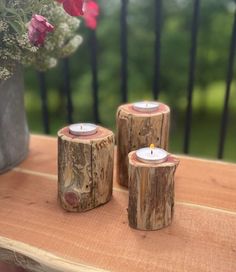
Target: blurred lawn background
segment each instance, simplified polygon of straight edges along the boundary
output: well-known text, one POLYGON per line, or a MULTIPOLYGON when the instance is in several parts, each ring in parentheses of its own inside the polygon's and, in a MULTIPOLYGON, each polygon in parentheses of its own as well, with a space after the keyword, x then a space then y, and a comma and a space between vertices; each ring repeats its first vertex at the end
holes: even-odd
MULTIPOLYGON (((193 105, 193 115, 190 148, 191 155, 209 158, 216 158, 219 140, 220 122, 223 108, 225 89, 225 81, 228 61, 229 49, 235 6, 234 1, 228 0, 204 0, 201 4, 200 20, 196 69, 196 76, 193 105)), ((183 148, 185 113, 187 102, 187 87, 192 8, 193 0, 164 0, 163 5, 163 20, 161 58, 161 92, 159 100, 170 105, 172 113, 170 152, 182 153, 183 148)), ((120 5, 120 0, 98 0, 101 7, 101 13, 99 25, 97 30, 98 46, 99 94, 99 109, 102 125, 115 130, 115 116, 116 110, 121 101, 120 88, 120 49, 119 45, 120 37, 119 27, 120 5)), ((130 102, 146 99, 152 100, 152 90, 154 59, 154 1, 130 0, 128 14, 128 45, 129 49, 128 63, 129 75, 128 94, 130 102)), ((79 31, 84 38, 84 42, 77 52, 70 59, 72 96, 74 107, 73 118, 75 122, 83 121, 92 122, 93 118, 90 59, 88 42, 90 33, 82 24, 79 31)), ((66 103, 62 90, 63 82, 62 67, 60 62, 57 67, 47 72, 48 100, 50 115, 50 130, 52 135, 56 135, 57 130, 66 124, 66 103)), ((41 105, 37 76, 33 69, 26 69, 26 106, 30 130, 35 133, 43 133, 41 105)), ((224 160, 236 161, 236 85, 234 81, 231 90, 228 128, 224 156, 224 160)))

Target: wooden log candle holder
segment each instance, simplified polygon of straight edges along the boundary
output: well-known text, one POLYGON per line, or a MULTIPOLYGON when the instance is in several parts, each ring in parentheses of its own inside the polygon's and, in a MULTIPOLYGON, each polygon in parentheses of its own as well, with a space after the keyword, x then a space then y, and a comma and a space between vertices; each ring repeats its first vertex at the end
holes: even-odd
POLYGON ((166 161, 157 164, 150 162, 143 162, 139 161, 135 151, 134 151, 129 154, 129 194, 128 217, 130 227, 141 230, 155 230, 163 228, 169 225, 172 221, 174 210, 174 174, 180 160, 169 154, 166 161))
POLYGON ((69 127, 62 128, 58 133, 58 197, 61 205, 65 210, 73 212, 83 212, 92 209, 109 201, 112 195, 113 175, 114 151, 114 136, 113 132, 100 126, 97 126, 97 130, 95 134, 91 135, 85 135, 79 136, 71 134, 69 127))
POLYGON ((152 143, 156 146, 168 150, 169 135, 170 117, 170 108, 166 105, 162 103, 159 103, 159 107, 151 111, 144 112, 136 110, 134 107, 134 104, 128 104, 122 105, 118 108, 117 113, 116 119, 117 131, 117 179, 120 184, 127 187, 128 185, 128 156, 129 152, 133 151, 142 147, 150 145, 152 143))

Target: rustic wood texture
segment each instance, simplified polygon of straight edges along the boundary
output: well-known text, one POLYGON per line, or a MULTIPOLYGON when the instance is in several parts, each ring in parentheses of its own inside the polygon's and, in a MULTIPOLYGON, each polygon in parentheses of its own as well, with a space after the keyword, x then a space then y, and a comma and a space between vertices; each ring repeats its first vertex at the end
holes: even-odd
MULTIPOLYGON (((178 201, 192 203, 197 203, 201 205, 235 211, 236 209, 235 193, 236 187, 235 179, 236 175, 236 169, 235 164, 231 163, 214 160, 209 160, 189 157, 187 156, 178 155, 181 161, 176 173, 175 190, 176 198, 178 201), (204 175, 199 175, 199 173, 204 173, 204 175)), ((57 180, 57 143, 56 138, 42 135, 35 135, 31 138, 30 157, 21 164, 20 167, 15 168, 14 171, 21 172, 28 174, 36 174, 53 180, 57 180)), ((116 173, 113 180, 115 188, 123 189, 123 186, 120 186, 117 182, 116 173)))
POLYGON ((61 272, 106 270, 111 271, 168 271, 181 272, 185 271, 230 272, 236 272, 236 164, 225 163, 181 157, 181 162, 176 172, 175 187, 176 198, 175 214, 172 224, 168 227, 156 232, 147 232, 131 229, 128 225, 127 211, 128 201, 128 191, 114 180, 114 191, 112 200, 107 204, 86 213, 67 213, 58 206, 56 197, 57 187, 57 147, 57 142, 55 138, 42 136, 31 136, 30 157, 13 171, 0 176, 0 260, 7 260, 26 268, 32 268, 32 260, 41 265, 35 265, 33 271, 40 272, 61 272))
POLYGON ((0 271, 3 272, 23 272, 27 271, 22 268, 18 267, 14 265, 1 262, 0 263, 0 271))
POLYGON ((148 113, 139 112, 133 109, 132 104, 128 104, 122 105, 118 108, 117 113, 116 119, 117 135, 117 155, 118 165, 117 178, 119 183, 124 186, 128 187, 128 156, 129 152, 136 150, 140 148, 150 146, 148 145, 153 144, 158 147, 168 150, 169 135, 170 119, 170 109, 167 105, 160 103, 158 110, 148 113))
POLYGON ((6 270, 0 270, 2 272, 22 272, 26 271, 33 272, 57 272, 61 271, 66 272, 66 271, 81 272, 105 272, 105 270, 73 262, 66 259, 60 258, 48 252, 43 251, 39 249, 17 241, 12 241, 4 237, 0 237, 0 257, 4 262, 9 263, 14 263, 18 266, 16 267, 4 265, 3 268, 6 270))
POLYGON ((158 164, 143 163, 137 160, 135 151, 129 153, 129 196, 128 213, 129 225, 133 228, 143 230, 157 230, 165 227, 171 224, 174 213, 174 176, 179 160, 170 154, 167 160, 168 161, 158 164))
POLYGON ((89 210, 108 202, 111 198, 112 194, 113 175, 114 153, 114 136, 112 131, 99 126, 96 134, 88 136, 75 136, 70 134, 67 126, 58 132, 58 197, 61 205, 65 210, 75 212, 81 212, 89 210))

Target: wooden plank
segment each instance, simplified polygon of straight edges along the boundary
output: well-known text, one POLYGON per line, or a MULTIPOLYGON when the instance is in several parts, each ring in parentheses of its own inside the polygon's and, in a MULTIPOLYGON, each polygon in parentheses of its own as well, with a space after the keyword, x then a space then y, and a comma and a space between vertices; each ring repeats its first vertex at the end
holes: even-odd
MULTIPOLYGON (((176 173, 176 200, 179 201, 205 205, 211 207, 236 211, 236 164, 205 160, 198 159, 185 156, 180 156, 180 164, 176 173)), ((50 177, 53 179, 57 179, 57 144, 56 139, 57 138, 33 135, 31 138, 30 157, 15 170, 43 176, 50 177)), ((114 182, 115 189, 116 188, 124 189, 115 181, 114 182)))
POLYGON ((25 270, 14 265, 4 263, 0 262, 0 271, 5 272, 25 272, 25 270))
POLYGON ((0 236, 0 258, 7 262, 14 263, 18 266, 16 267, 5 264, 0 265, 4 270, 0 270, 6 272, 24 272, 20 266, 32 272, 58 272, 62 271, 75 272, 105 272, 105 270, 78 263, 75 263, 54 255, 50 253, 20 242, 11 240, 0 236))
POLYGON ((80 214, 68 213, 62 210, 57 203, 56 180, 40 176, 17 172, 10 172, 0 177, 0 259, 5 260, 6 256, 11 256, 9 261, 14 261, 26 268, 32 268, 32 262, 36 262, 34 271, 40 272, 45 271, 81 271, 78 267, 86 267, 115 271, 203 271, 223 271, 232 272, 236 271, 236 211, 229 212, 218 209, 212 209, 202 206, 181 203, 177 203, 175 210, 175 216, 171 226, 160 231, 146 232, 129 229, 126 210, 128 198, 127 191, 116 189, 112 200, 107 204, 91 211, 80 214), (77 270, 73 270, 73 265, 78 265, 77 270), (48 256, 53 256, 49 261, 48 256), (10 251, 6 255, 6 250, 10 251), (69 265, 66 269, 64 265, 69 265))
POLYGON ((179 201, 194 203, 207 206, 225 209, 236 211, 236 165, 228 163, 219 163, 212 161, 202 160, 185 157, 180 157, 180 164, 177 170, 176 177, 176 199, 179 201))
POLYGON ((57 140, 55 137, 51 137, 40 135, 31 135, 30 140, 30 150, 29 154, 28 159, 23 162, 20 166, 21 168, 28 169, 32 171, 42 172, 44 173, 53 174, 57 174, 57 140))

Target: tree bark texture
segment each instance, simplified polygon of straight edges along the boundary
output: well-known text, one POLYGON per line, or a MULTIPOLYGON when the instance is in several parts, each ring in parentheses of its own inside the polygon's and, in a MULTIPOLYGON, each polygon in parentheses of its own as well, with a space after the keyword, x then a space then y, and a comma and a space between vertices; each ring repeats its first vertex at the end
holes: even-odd
POLYGON ((174 174, 180 160, 169 154, 167 161, 159 164, 154 164, 139 162, 134 151, 129 154, 129 200, 128 213, 129 225, 133 228, 143 230, 156 230, 168 226, 172 221, 174 210, 174 174))
POLYGON ((122 105, 118 108, 116 120, 117 128, 117 179, 120 184, 127 187, 128 185, 128 156, 129 152, 154 144, 155 146, 168 150, 169 135, 170 117, 170 108, 166 105, 161 103, 157 111, 150 113, 144 113, 136 111, 132 108, 132 104, 128 104, 122 105))
POLYGON ((68 127, 61 129, 58 133, 58 195, 61 206, 68 211, 81 212, 92 209, 109 201, 112 195, 113 174, 114 154, 114 134, 109 130, 99 126, 96 134, 88 136, 75 136, 69 133, 68 127))

